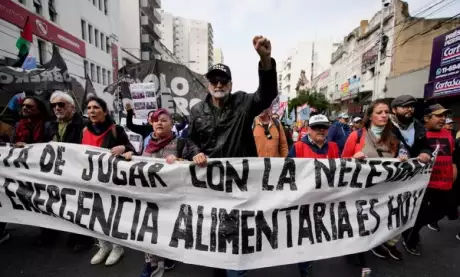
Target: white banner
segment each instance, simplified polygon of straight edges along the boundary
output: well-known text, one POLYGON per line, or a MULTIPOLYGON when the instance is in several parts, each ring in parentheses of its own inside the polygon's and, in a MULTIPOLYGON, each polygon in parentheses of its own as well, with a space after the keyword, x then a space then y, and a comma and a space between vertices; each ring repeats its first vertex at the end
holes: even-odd
POLYGON ((121 244, 125 246, 191 264, 230 269, 253 269, 328 258, 366 251, 392 238, 414 224, 430 175, 432 165, 423 165, 414 160, 402 164, 394 159, 373 159, 357 161, 351 159, 321 160, 314 159, 242 158, 211 160, 206 168, 201 168, 187 162, 168 165, 162 160, 136 156, 132 162, 112 156, 103 149, 72 144, 52 143, 31 145, 21 149, 0 146, 0 221, 39 226, 83 234, 121 244))

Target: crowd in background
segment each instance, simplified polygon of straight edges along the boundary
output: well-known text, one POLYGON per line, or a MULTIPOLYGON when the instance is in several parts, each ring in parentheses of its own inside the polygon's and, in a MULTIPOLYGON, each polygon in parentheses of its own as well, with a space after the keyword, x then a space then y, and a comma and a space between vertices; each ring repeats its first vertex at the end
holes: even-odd
MULTIPOLYGON (((420 230, 426 226, 439 231, 438 221, 447 216, 451 221, 458 218, 457 208, 460 200, 457 178, 458 150, 459 140, 455 141, 452 122, 448 116, 450 111, 437 104, 425 108, 423 122, 414 118, 415 98, 403 95, 393 100, 390 104, 382 100, 373 101, 363 117, 351 118, 345 113, 339 115, 334 123, 325 115, 313 112, 301 127, 287 125, 281 122, 278 115, 271 113, 271 104, 278 94, 276 63, 271 57, 271 43, 264 37, 255 37, 253 42, 260 59, 258 67, 259 77, 259 88, 253 95, 240 91, 232 93, 231 72, 228 66, 221 64, 213 66, 206 75, 209 82, 207 98, 192 107, 190 119, 173 116, 165 109, 159 108, 148 115, 148 125, 133 125, 134 114, 130 104, 126 105, 128 129, 142 136, 143 142, 140 149, 135 149, 130 141, 125 128, 116 124, 109 114, 105 100, 95 97, 89 99, 86 106, 88 117, 84 118, 76 112, 74 99, 68 93, 57 91, 50 97, 50 104, 55 117, 49 117, 45 103, 34 97, 26 97, 21 104, 21 118, 14 127, 14 132, 11 137, 1 137, 3 143, 10 142, 16 147, 23 147, 28 144, 48 142, 52 141, 88 145, 109 149, 113 155, 121 156, 128 160, 137 155, 164 159, 168 163, 183 160, 193 161, 200 166, 205 166, 209 158, 255 157, 330 158, 398 158, 403 162, 413 157, 424 163, 429 162, 436 147, 440 147, 431 178, 415 224, 411 229, 371 250, 377 257, 401 261, 403 257, 396 246, 401 243, 409 254, 419 256, 420 230)), ((98 239, 99 249, 91 260, 91 264, 115 265, 124 255, 123 247, 98 239)), ((141 277, 151 277, 160 270, 171 270, 177 262, 147 253, 141 277)), ((94 239, 72 233, 69 237, 69 247, 75 251, 89 250, 92 246, 94 239)), ((58 232, 43 228, 39 242, 45 244, 56 239, 58 232)), ((246 276, 246 271, 215 269, 215 276, 246 276)), ((348 256, 347 260, 363 267, 367 267, 363 253, 348 256)), ((300 276, 307 277, 311 263, 307 261, 298 264, 300 276)), ((0 243, 8 240, 9 236, 4 224, 0 224, 0 243)))

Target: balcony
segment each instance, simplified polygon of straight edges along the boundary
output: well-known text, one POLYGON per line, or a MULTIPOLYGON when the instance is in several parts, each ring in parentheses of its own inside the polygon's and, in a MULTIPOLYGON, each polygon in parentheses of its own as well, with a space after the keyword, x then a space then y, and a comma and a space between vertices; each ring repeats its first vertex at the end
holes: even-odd
POLYGON ((161 23, 161 14, 156 10, 155 5, 153 5, 154 0, 141 0, 140 7, 142 13, 149 17, 154 23, 161 23))
POLYGON ((161 37, 161 32, 160 30, 148 16, 141 16, 141 21, 140 19, 141 25, 145 31, 153 36, 154 36, 155 39, 160 39, 161 37))
POLYGON ((153 4, 155 8, 161 8, 161 0, 153 0, 153 4))
POLYGON ((150 60, 151 54, 151 52, 147 51, 143 51, 141 54, 141 60, 145 61, 150 60))
POLYGON ((154 18, 153 19, 155 23, 160 24, 161 22, 161 15, 155 8, 153 11, 154 18))

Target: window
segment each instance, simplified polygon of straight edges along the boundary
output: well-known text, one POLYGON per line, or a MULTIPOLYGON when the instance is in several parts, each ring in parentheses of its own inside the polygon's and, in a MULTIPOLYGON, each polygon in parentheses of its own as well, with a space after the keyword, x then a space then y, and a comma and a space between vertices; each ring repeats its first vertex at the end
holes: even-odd
POLYGON ((100 66, 97 66, 97 82, 100 83, 101 83, 101 70, 100 66))
POLYGON ((108 83, 111 83, 112 81, 112 76, 111 71, 108 70, 107 72, 108 78, 108 83))
POLYGON ((89 77, 89 65, 88 61, 84 60, 84 72, 86 78, 87 74, 89 77))
POLYGON ((93 28, 92 26, 88 24, 88 39, 89 43, 93 43, 93 28))
POLYGON ((103 85, 107 85, 107 80, 106 69, 102 69, 102 73, 103 85))
POLYGON ((48 4, 50 19, 52 22, 56 22, 57 20, 57 14, 54 3, 54 0, 49 0, 48 4))
MULTIPOLYGON (((108 7, 107 2, 109 1, 105 0, 104 1, 104 11, 105 15, 108 15, 108 7)), ((103 0, 99 0, 101 1, 103 0)))
POLYGON ((99 0, 99 10, 103 11, 103 0, 99 0))
POLYGON ((87 35, 87 25, 86 23, 82 18, 81 23, 81 33, 82 33, 81 35, 82 39, 86 41, 88 36, 87 35))
POLYGON ((33 0, 33 2, 35 10, 36 13, 41 15, 42 13, 42 9, 41 0, 33 0))
POLYGON ((100 42, 101 42, 100 44, 101 50, 105 51, 103 50, 105 50, 104 47, 105 36, 102 32, 100 35, 100 42))
POLYGON ((100 40, 99 32, 96 28, 95 30, 95 46, 98 47, 99 47, 99 38, 100 40))
POLYGON ((96 6, 97 6, 96 1, 98 0, 93 0, 93 5, 96 6))
POLYGON ((44 41, 40 40, 38 40, 38 45, 37 43, 38 51, 39 63, 42 65, 47 62, 45 60, 46 54, 46 45, 44 41))
POLYGON ((95 66, 92 62, 91 65, 91 79, 92 81, 96 81, 96 73, 95 66))
POLYGON ((109 37, 106 37, 106 52, 109 53, 110 53, 111 48, 110 43, 109 37))

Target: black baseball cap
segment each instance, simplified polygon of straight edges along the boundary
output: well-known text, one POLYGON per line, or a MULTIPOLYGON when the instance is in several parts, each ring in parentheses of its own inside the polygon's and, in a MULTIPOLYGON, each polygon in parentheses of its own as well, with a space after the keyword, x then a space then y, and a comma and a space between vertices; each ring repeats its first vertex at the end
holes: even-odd
POLYGON ((209 80, 212 76, 224 74, 225 75, 230 79, 228 80, 232 80, 231 72, 229 67, 228 66, 221 63, 217 63, 219 64, 216 64, 211 67, 206 74, 206 78, 209 80))
POLYGON ((401 95, 403 96, 399 96, 392 101, 391 104, 391 108, 399 107, 414 106, 417 102, 417 101, 413 96, 407 95, 401 95))

